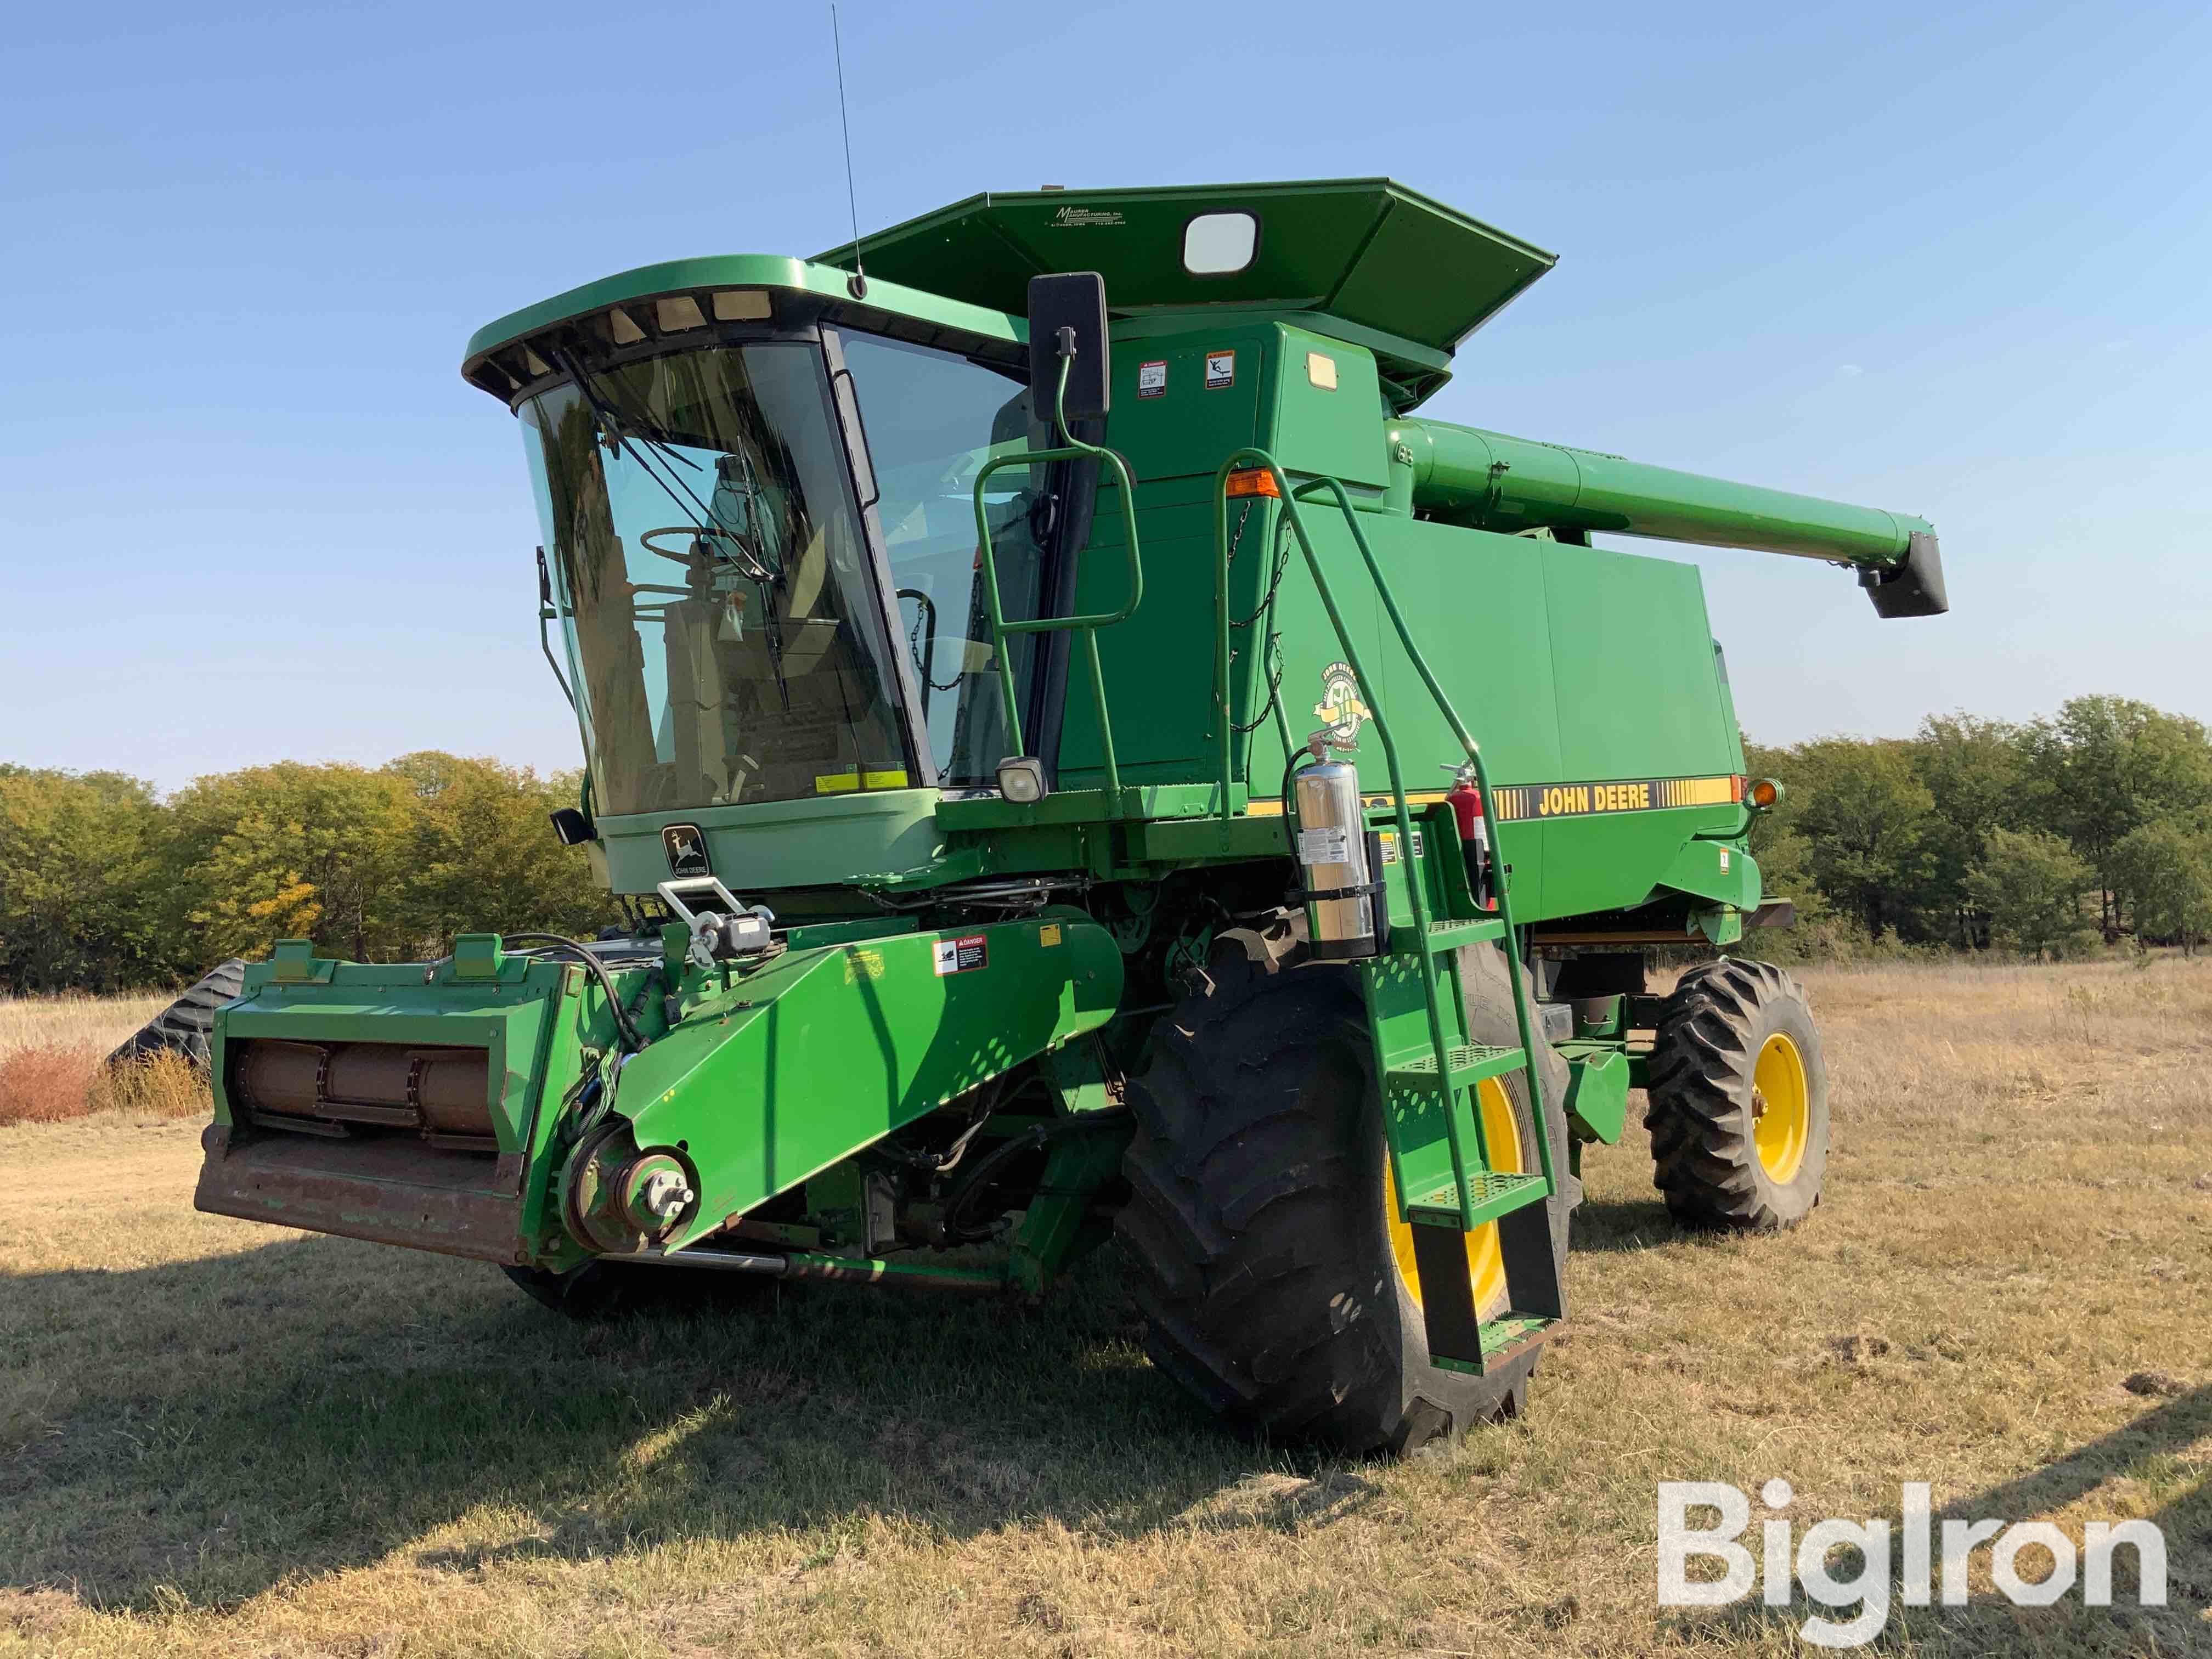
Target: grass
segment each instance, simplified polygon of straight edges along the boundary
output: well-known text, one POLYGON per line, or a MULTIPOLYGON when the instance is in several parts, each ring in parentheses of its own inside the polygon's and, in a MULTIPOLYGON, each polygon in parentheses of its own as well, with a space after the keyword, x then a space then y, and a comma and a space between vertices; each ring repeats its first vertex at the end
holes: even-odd
POLYGON ((0 1126, 56 1122, 97 1113, 121 1113, 142 1118, 172 1119, 205 1116, 212 1109, 205 1083, 187 1061, 167 1054, 112 1071, 103 1065, 106 1055, 172 1000, 166 994, 104 998, 75 996, 0 1000, 0 1126))
POLYGON ((168 1006, 174 993, 106 997, 73 994, 19 998, 0 997, 0 1056, 31 1048, 94 1048, 105 1054, 168 1006))
POLYGON ((1967 1607, 1896 1612, 1884 1650, 1919 1655, 2212 1653, 2212 964, 2163 961, 2147 969, 1914 967, 1807 971, 1837 1088, 1827 1200, 1801 1232, 1768 1239, 1684 1238, 1653 1200, 1641 1139, 1591 1157, 1570 1285, 1573 1331, 1548 1352, 1529 1416, 1403 1464, 1346 1464, 1217 1433, 1148 1365, 1109 1260, 1040 1311, 861 1291, 786 1296, 765 1314, 718 1304, 574 1327, 539 1311, 487 1267, 194 1214, 194 1127, 108 1112, 0 1137, 0 1656, 492 1656, 1335 1654, 1795 1654, 1805 1607, 1662 1614, 1653 1607, 1654 1486, 1663 1479, 1790 1480, 1796 1516, 1896 1515, 1900 1481, 1931 1480, 1939 1512, 2059 1522, 2155 1516, 2170 1538, 2172 1606, 2162 1611, 2010 1608, 1979 1577, 1967 1607))

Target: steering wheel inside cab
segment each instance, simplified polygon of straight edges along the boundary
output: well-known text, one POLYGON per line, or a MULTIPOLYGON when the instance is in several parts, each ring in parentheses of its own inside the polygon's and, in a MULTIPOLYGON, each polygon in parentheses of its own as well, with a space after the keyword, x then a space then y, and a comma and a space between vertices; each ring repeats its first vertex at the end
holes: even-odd
POLYGON ((774 580, 777 574, 742 538, 723 528, 692 526, 661 526, 642 532, 639 538, 647 550, 690 568, 700 556, 716 558, 735 565, 747 579, 758 581, 774 580), (687 544, 679 550, 659 544, 656 538, 684 538, 687 544))

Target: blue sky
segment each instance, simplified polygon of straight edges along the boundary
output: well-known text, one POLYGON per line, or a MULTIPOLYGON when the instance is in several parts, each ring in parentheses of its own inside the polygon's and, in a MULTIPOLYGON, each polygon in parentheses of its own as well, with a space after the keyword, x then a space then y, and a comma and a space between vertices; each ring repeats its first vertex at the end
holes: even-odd
MULTIPOLYGON (((1942 532, 1955 611, 1944 620, 1881 623, 1846 576, 1802 561, 1699 552, 1746 726, 1768 742, 1830 732, 1902 734, 1930 708, 2027 716, 2082 690, 2114 690, 2212 720, 2212 12, 2176 6, 1391 6, 1347 28, 1342 6, 912 7, 852 0, 842 9, 861 223, 872 228, 984 189, 1388 173, 1559 253, 1558 269, 1468 345, 1431 415, 1927 515, 1942 532)), ((688 253, 814 251, 848 234, 826 7, 575 6, 37 7, 15 19, 0 61, 0 759, 131 771, 172 787, 200 773, 282 757, 379 760, 433 745, 551 767, 574 763, 574 726, 536 652, 531 549, 538 538, 512 418, 457 377, 462 343, 481 322, 597 275, 688 253)))

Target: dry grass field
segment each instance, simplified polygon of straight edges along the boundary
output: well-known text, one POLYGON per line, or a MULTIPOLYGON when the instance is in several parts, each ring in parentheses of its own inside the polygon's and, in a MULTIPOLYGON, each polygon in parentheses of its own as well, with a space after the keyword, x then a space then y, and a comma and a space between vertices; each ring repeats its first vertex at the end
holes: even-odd
POLYGON ((1916 1655, 2212 1653, 2212 963, 2166 961, 2144 968, 1896 968, 1807 973, 1837 1086, 1827 1201, 1795 1236, 1717 1240, 1680 1237, 1653 1200, 1641 1137, 1592 1156, 1570 1285, 1573 1332, 1548 1352, 1530 1415, 1401 1465, 1348 1465, 1219 1435, 1148 1367, 1109 1260, 1044 1310, 825 1289, 751 1316, 727 1309, 646 1311, 604 1326, 569 1326, 527 1303, 488 1267, 194 1215, 195 1125, 121 1112, 0 1128, 0 1656, 418 1656, 1393 1654, 1686 1656, 1798 1653, 1804 1606, 1662 1614, 1654 1607, 1654 1486, 1663 1480, 1790 1480, 1795 1517, 1896 1516, 1902 1480, 1931 1480, 1939 1513, 2058 1522, 2154 1516, 2170 1538, 2172 1605, 2160 1612, 2013 1609, 1979 1573, 1968 1606, 1895 1612, 1881 1650, 1916 1655))
POLYGON ((201 1116, 212 1109, 206 1091, 188 1064, 167 1057, 110 1073, 101 1066, 106 1054, 169 1004, 167 994, 148 994, 104 998, 69 995, 45 998, 0 999, 0 1126, 75 1119, 88 1113, 114 1112, 141 1119, 201 1116))

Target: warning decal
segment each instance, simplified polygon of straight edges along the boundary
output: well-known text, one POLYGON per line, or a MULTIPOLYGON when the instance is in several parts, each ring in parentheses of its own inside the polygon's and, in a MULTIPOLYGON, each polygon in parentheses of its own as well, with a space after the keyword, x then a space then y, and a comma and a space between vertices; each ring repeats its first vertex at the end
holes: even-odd
POLYGON ((934 972, 939 977, 983 969, 988 966, 988 938, 979 933, 955 939, 942 939, 933 943, 934 972))
POLYGON ((1209 390, 1227 388, 1234 385, 1236 352, 1231 349, 1208 352, 1205 365, 1205 387, 1209 390))
POLYGON ((1301 830, 1298 836, 1297 855, 1300 862, 1310 866, 1346 864, 1349 859, 1349 836, 1342 826, 1322 826, 1301 830))
POLYGON ((1168 364, 1165 360, 1139 363, 1137 384, 1138 395, 1142 398, 1164 395, 1167 386, 1168 364))
MULTIPOLYGON (((1398 864, 1401 860, 1397 834, 1395 830, 1385 830, 1379 832, 1383 864, 1388 865, 1398 864)), ((1414 858, 1420 859, 1425 855, 1422 830, 1417 827, 1413 830, 1413 848, 1414 858)))

